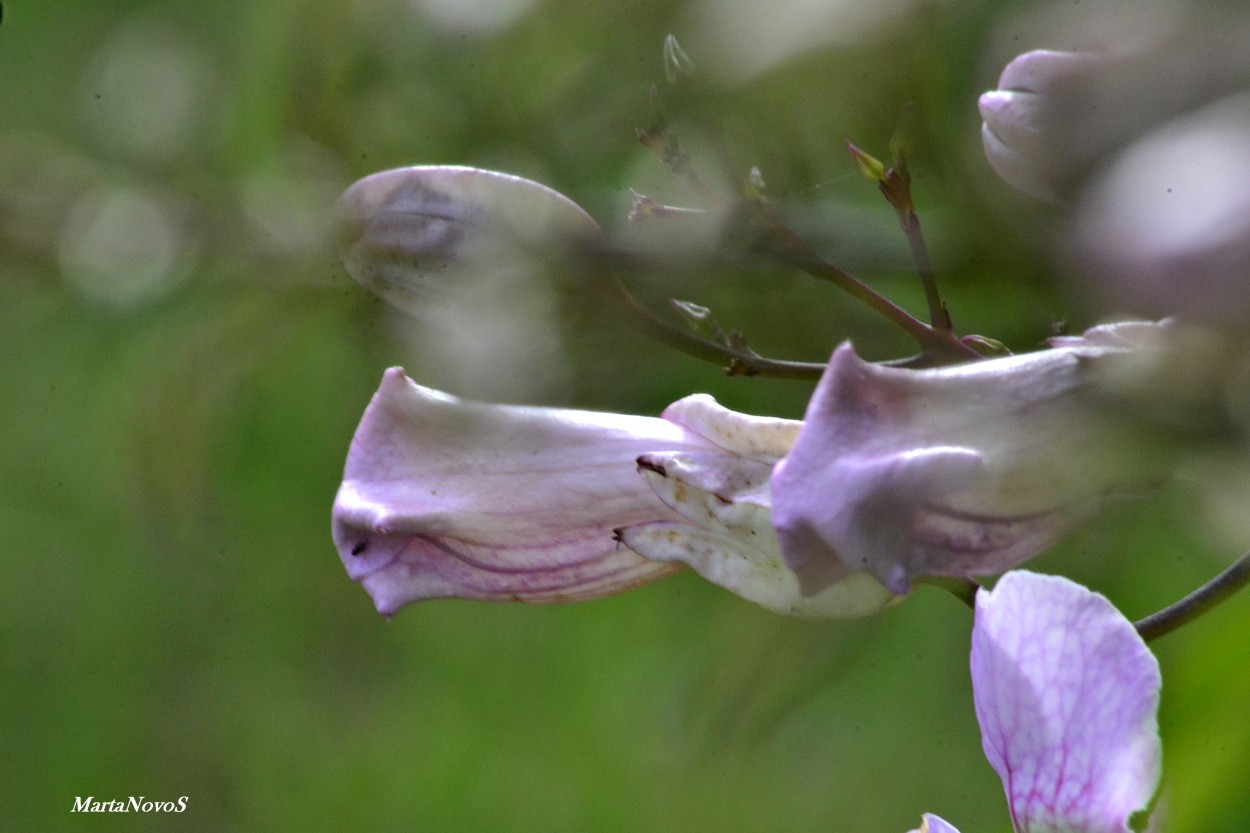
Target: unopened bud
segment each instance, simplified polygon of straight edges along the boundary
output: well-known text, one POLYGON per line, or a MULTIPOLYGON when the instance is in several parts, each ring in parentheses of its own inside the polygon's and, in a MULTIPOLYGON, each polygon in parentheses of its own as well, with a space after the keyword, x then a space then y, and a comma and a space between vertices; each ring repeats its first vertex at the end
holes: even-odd
POLYGON ((885 180, 886 172, 884 165, 879 160, 863 151, 848 140, 846 146, 863 175, 871 181, 880 183, 885 180))

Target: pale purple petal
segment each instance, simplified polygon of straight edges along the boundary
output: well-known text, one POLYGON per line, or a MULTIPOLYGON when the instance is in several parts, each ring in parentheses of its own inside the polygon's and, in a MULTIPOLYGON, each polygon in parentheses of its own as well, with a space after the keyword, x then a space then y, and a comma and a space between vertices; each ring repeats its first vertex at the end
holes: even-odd
POLYGON ((1017 833, 1127 833, 1129 816, 1149 803, 1160 777, 1161 751, 1156 718, 1161 680, 1157 662, 1131 624, 1105 598, 1066 579, 1023 572, 1006 573, 992 592, 978 592, 971 658, 975 705, 987 758, 1003 780, 1017 833))
POLYGON ((386 615, 417 599, 451 597, 544 602, 577 600, 613 593, 670 573, 674 565, 649 561, 621 546, 613 537, 614 528, 646 522, 677 519, 636 472, 635 459, 646 451, 709 449, 713 446, 685 428, 663 419, 579 411, 475 404, 416 385, 397 367, 387 371, 354 436, 333 513, 334 539, 350 576, 363 585, 386 615))
MULTIPOLYGON (((884 453, 852 455, 831 462, 823 473, 827 482, 840 484, 834 500, 825 493, 810 502, 807 517, 799 524, 791 523, 789 515, 778 514, 778 528, 794 556, 790 561, 805 586, 816 590, 854 571, 869 571, 894 593, 905 594, 916 567, 913 553, 930 538, 939 546, 951 546, 952 539, 940 527, 938 514, 925 508, 934 495, 963 489, 984 466, 979 453, 967 448, 937 447, 884 453), (821 558, 823 544, 840 554, 838 558, 821 558), (921 513, 929 518, 928 524, 919 524, 921 513), (810 541, 814 545, 802 546, 802 541, 810 541)), ((804 476, 795 458, 782 483, 804 476)), ((788 484, 778 494, 790 495, 788 484)))
POLYGON ((964 576, 1002 572, 1043 551, 1113 496, 1141 491, 1156 480, 1163 465, 1132 425, 1101 401, 1098 386, 1114 376, 1105 366, 1138 350, 1137 341, 1111 339, 1111 328, 1098 328, 1089 341, 1074 338, 1053 349, 945 368, 912 370, 873 365, 860 359, 848 344, 837 349, 809 404, 805 423, 791 452, 776 466, 772 479, 772 518, 786 563, 799 574, 806 592, 814 593, 854 571, 868 571, 895 593, 905 593, 916 575, 964 576))
POLYGON ((937 815, 927 813, 922 816, 922 826, 910 832, 912 833, 959 833, 958 829, 953 826, 937 815))

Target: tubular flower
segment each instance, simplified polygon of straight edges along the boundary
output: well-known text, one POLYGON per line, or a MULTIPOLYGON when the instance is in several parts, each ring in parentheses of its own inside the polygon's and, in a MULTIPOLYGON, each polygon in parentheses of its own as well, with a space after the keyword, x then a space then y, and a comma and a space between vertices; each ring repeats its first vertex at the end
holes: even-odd
POLYGON ((797 572, 805 593, 814 594, 858 571, 869 572, 895 594, 904 594, 919 575, 966 576, 1002 572, 1041 552, 1095 511, 1109 497, 1143 489, 1159 476, 1162 460, 1136 426, 1102 402, 1104 382, 1146 350, 1143 336, 1169 330, 1168 326, 1137 322, 1101 327, 1036 353, 928 370, 908 370, 867 364, 846 344, 836 350, 808 406, 805 423, 792 449, 772 476, 772 517, 786 565, 797 572))
MULTIPOLYGON (((333 537, 349 575, 363 585, 382 614, 390 615, 413 600, 444 597, 541 602, 576 601, 616 593, 661 577, 688 563, 715 583, 767 605, 784 607, 784 581, 771 577, 755 588, 763 570, 786 572, 768 524, 767 482, 773 463, 790 447, 799 425, 793 421, 745 416, 726 410, 708 396, 692 396, 675 403, 658 418, 581 411, 471 403, 415 384, 398 367, 387 371, 353 439, 333 513, 333 537)), ((873 581, 865 598, 845 596, 853 615, 880 607, 890 596, 873 581)), ((789 588, 798 604, 797 584, 791 575, 789 588)))
MULTIPOLYGON (((1066 579, 1021 571, 1005 574, 993 591, 978 591, 972 643, 971 666, 975 707, 986 755, 1003 782, 1016 833, 1129 833, 1129 817, 1149 804, 1160 778, 1162 754, 1157 722, 1161 677, 1158 664, 1133 626, 1104 597, 1066 579)), ((955 828, 936 816, 928 815, 918 833, 955 833, 955 828)))

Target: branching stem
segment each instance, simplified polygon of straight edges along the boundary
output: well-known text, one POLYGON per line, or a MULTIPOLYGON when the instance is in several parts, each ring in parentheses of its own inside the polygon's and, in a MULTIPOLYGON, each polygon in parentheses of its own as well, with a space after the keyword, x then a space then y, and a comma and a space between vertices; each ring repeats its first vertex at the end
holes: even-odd
POLYGON ((750 204, 754 213, 752 219, 761 233, 756 246, 760 251, 773 256, 813 276, 830 282, 868 306, 912 337, 926 354, 939 364, 948 364, 982 359, 982 355, 959 339, 950 329, 936 328, 926 324, 848 273, 822 258, 798 234, 782 223, 769 206, 762 201, 755 201, 750 204))
POLYGON ((724 364, 727 375, 759 376, 805 380, 811 381, 819 379, 825 368, 824 364, 769 359, 753 353, 744 352, 700 337, 664 321, 637 300, 617 277, 613 281, 624 300, 626 309, 645 332, 658 341, 694 357, 717 364, 724 364))

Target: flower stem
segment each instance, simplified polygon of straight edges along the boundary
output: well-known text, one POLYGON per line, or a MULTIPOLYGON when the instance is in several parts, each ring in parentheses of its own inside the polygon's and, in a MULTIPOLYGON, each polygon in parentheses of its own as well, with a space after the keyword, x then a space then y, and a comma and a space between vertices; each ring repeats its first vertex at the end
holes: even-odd
POLYGON ((949 332, 954 328, 949 312, 941 299, 937 288, 935 276, 917 212, 913 209, 897 212, 899 223, 908 241, 923 287, 929 311, 931 324, 934 328, 949 332))
POLYGON ((1135 627, 1145 641, 1156 639, 1197 618, 1237 592, 1250 581, 1250 551, 1248 551, 1217 576, 1179 601, 1135 623, 1135 627))
POLYGON ((980 585, 972 579, 937 576, 930 575, 917 577, 915 582, 931 585, 947 591, 965 604, 969 608, 975 610, 975 598, 980 585))
POLYGON ((943 364, 971 361, 983 358, 978 352, 955 336, 951 330, 927 325, 842 269, 820 257, 799 235, 783 224, 768 205, 762 199, 747 203, 753 208, 750 220, 760 231, 757 245, 762 252, 769 254, 815 277, 828 281, 873 309, 912 337, 926 354, 943 364))
POLYGON ((869 179, 876 182, 879 190, 896 213, 899 224, 907 239, 924 291, 929 312, 930 325, 937 330, 950 332, 954 329, 948 310, 940 297, 919 218, 910 189, 910 173, 904 156, 900 150, 895 151, 893 167, 888 167, 847 140, 846 148, 869 179))

